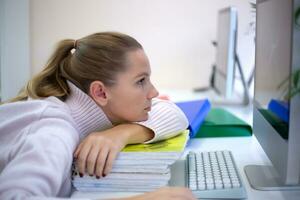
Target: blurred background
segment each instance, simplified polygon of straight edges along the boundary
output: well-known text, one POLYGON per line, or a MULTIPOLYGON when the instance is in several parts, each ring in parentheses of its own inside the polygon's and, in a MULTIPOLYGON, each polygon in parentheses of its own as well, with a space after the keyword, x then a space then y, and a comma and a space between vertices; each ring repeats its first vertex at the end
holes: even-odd
MULTIPOLYGON (((42 69, 58 41, 66 38, 77 39, 95 32, 108 31, 116 31, 128 34, 137 39, 143 46, 149 58, 152 69, 152 81, 158 89, 174 89, 191 90, 195 88, 208 86, 216 54, 215 48, 211 42, 217 38, 217 16, 220 9, 230 6, 236 6, 238 14, 238 24, 237 51, 247 80, 250 75, 254 65, 254 38, 255 32, 252 24, 255 20, 255 14, 248 0, 113 0, 0 0, 0 35, 1 95, 3 100, 13 97, 31 76, 42 69)), ((241 86, 237 73, 237 79, 234 90, 241 90, 241 86)))

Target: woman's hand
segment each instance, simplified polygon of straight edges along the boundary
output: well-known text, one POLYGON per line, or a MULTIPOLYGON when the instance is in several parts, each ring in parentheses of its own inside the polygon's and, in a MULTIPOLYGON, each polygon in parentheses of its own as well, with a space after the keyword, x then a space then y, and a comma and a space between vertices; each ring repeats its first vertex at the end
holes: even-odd
POLYGON ((136 143, 140 143, 150 139, 153 137, 153 132, 149 129, 140 125, 136 124, 121 124, 107 130, 99 132, 94 132, 90 134, 80 143, 75 152, 74 156, 76 159, 78 169, 81 177, 86 172, 91 176, 96 175, 97 179, 105 176, 112 170, 113 163, 117 156, 120 151, 128 144, 136 143))
POLYGON ((88 135, 79 145, 76 150, 74 155, 76 159, 78 169, 81 177, 86 171, 90 176, 96 175, 97 179, 98 178, 102 177, 108 174, 112 167, 113 162, 118 154, 126 144, 125 137, 120 137, 121 133, 117 134, 116 132, 111 129, 100 132, 94 132, 88 135))
POLYGON ((121 199, 119 200, 154 200, 152 199, 159 200, 196 200, 196 199, 192 193, 188 188, 180 187, 164 187, 157 190, 140 195, 132 197, 121 199))

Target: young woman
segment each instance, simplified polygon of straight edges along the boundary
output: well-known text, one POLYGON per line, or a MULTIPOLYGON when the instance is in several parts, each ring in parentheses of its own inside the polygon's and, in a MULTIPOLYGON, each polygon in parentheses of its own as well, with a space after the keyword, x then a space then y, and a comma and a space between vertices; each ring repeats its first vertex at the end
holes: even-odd
MULTIPOLYGON (((93 34, 76 41, 72 40, 65 40, 61 41, 43 71, 30 80, 19 96, 0 106, 0 199, 41 199, 50 197, 69 197, 71 192, 71 165, 74 157, 76 158, 78 167, 81 174, 87 173, 100 178, 108 174, 112 168, 113 162, 122 148, 128 144, 159 141, 173 136, 188 126, 187 120, 182 112, 171 102, 155 99, 158 93, 150 80, 151 71, 148 59, 139 43, 131 37, 120 33, 106 32, 93 34)), ((163 188, 131 199, 166 199, 170 198, 187 199, 193 199, 191 192, 184 188, 163 188)))

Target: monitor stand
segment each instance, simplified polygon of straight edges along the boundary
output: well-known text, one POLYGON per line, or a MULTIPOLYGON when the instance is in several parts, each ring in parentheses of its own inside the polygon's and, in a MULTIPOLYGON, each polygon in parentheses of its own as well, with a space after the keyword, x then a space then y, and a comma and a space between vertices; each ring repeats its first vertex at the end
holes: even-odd
POLYGON ((214 91, 215 95, 212 97, 209 96, 208 98, 213 105, 229 105, 227 106, 234 105, 249 105, 250 101, 249 88, 251 83, 251 79, 253 79, 253 71, 249 79, 246 83, 246 81, 241 65, 239 57, 236 52, 234 61, 237 66, 242 81, 243 89, 243 96, 238 96, 234 93, 235 96, 231 97, 232 98, 227 98, 221 94, 215 86, 215 79, 216 67, 214 64, 210 80, 210 86, 201 88, 196 88, 195 87, 194 92, 203 92, 214 91))
POLYGON ((286 185, 279 176, 279 175, 274 168, 275 167, 264 165, 248 165, 243 168, 248 179, 249 183, 253 189, 265 191, 272 191, 291 190, 300 190, 300 185, 286 185))
POLYGON ((169 186, 186 187, 187 184, 186 183, 187 178, 186 177, 186 164, 185 160, 180 159, 173 163, 170 168, 171 170, 171 178, 169 182, 169 186))

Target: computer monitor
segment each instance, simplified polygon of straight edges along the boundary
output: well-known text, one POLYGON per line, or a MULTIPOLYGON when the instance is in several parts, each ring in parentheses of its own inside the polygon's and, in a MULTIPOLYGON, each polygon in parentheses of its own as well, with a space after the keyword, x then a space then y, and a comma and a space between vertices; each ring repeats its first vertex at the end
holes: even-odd
POLYGON ((214 86, 218 93, 227 98, 231 98, 234 84, 235 68, 236 41, 237 33, 237 9, 234 7, 230 7, 222 9, 218 12, 217 34, 216 57, 216 68, 214 82, 214 86))
POLYGON ((217 32, 217 40, 212 42, 216 49, 216 63, 213 67, 210 82, 210 87, 200 88, 193 89, 197 92, 204 91, 208 89, 212 89, 218 93, 218 95, 211 98, 209 98, 212 104, 215 105, 219 104, 222 105, 248 105, 250 101, 248 86, 247 82, 244 76, 243 70, 236 50, 237 43, 238 21, 238 16, 237 9, 232 6, 221 9, 218 11, 217 32), (240 95, 234 93, 235 71, 236 65, 241 79, 244 92, 242 99, 240 95))
POLYGON ((290 92, 294 90, 295 72, 300 71, 300 29, 296 27, 295 18, 296 9, 300 8, 300 0, 257 0, 256 27, 256 37, 255 82, 254 98, 253 121, 253 132, 264 151, 272 163, 272 166, 256 165, 249 165, 245 167, 245 172, 251 186, 256 189, 263 190, 300 190, 300 96, 299 92, 292 96, 290 92))

